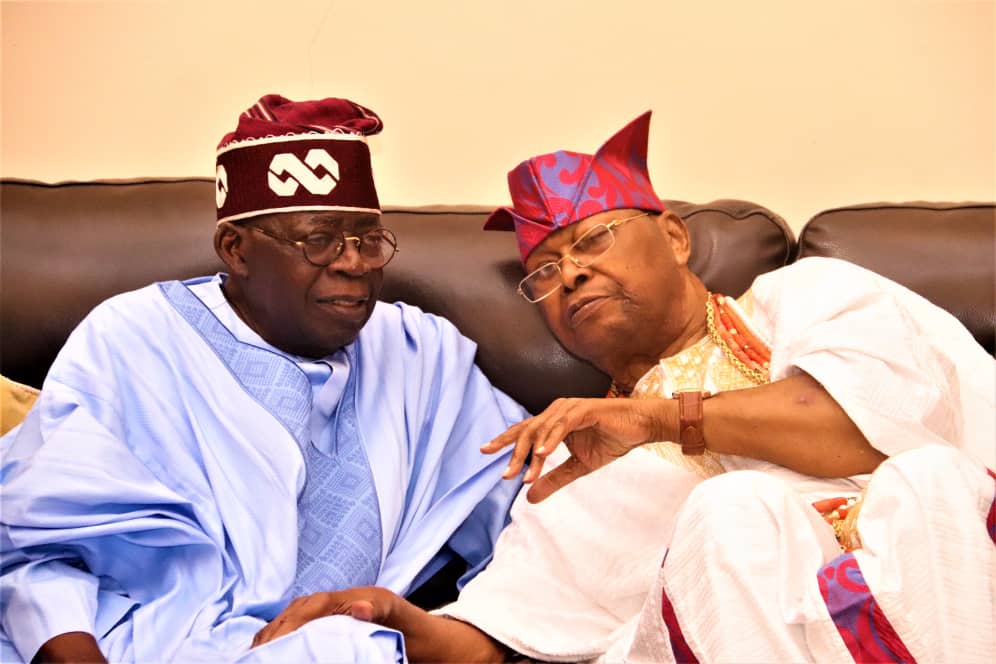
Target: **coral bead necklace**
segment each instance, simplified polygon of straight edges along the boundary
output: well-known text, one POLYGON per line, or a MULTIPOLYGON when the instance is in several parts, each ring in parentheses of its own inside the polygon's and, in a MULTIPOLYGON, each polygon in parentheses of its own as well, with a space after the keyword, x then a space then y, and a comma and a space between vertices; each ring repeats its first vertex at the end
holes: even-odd
POLYGON ((709 293, 706 306, 706 316, 708 332, 713 340, 722 350, 733 365, 756 384, 764 384, 769 382, 771 351, 769 346, 733 299, 724 295, 709 293))

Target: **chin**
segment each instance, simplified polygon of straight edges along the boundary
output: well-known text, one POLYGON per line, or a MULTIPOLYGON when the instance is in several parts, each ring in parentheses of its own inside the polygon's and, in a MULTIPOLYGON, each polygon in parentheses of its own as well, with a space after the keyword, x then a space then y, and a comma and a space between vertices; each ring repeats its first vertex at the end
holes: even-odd
POLYGON ((317 324, 309 337, 313 341, 313 345, 332 349, 325 354, 327 355, 355 341, 370 318, 372 313, 371 309, 360 321, 351 321, 338 319, 333 322, 327 321, 323 324, 317 324))
POLYGON ((599 349, 604 350, 608 338, 600 334, 585 334, 576 330, 567 337, 555 334, 560 342, 569 353, 587 362, 597 365, 597 359, 600 354, 599 349))
POLYGON ((619 345, 625 345, 629 339, 634 338, 634 330, 626 328, 625 321, 617 321, 615 325, 606 320, 590 320, 571 331, 570 342, 563 345, 572 353, 598 366, 597 358, 619 345))
POLYGON ((358 336, 358 330, 357 333, 339 336, 334 340, 330 339, 323 344, 324 348, 329 349, 322 355, 324 356, 332 354, 350 344, 354 342, 358 336))

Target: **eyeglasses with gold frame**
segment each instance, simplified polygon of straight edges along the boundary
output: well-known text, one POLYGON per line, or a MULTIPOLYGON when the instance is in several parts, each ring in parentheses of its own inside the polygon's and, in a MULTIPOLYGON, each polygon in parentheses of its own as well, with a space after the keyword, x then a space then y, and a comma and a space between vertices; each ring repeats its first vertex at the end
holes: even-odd
POLYGON ((563 285, 561 263, 565 260, 569 260, 578 267, 583 268, 591 265, 614 246, 615 240, 613 230, 630 221, 651 215, 650 211, 602 224, 597 224, 589 229, 571 245, 565 254, 558 260, 545 263, 522 279, 516 291, 530 303, 537 303, 553 294, 563 285))
POLYGON ((372 269, 383 268, 399 251, 397 239, 393 232, 384 227, 378 227, 355 236, 347 236, 341 232, 330 228, 312 232, 303 238, 297 240, 278 235, 259 226, 250 226, 251 229, 280 242, 299 247, 305 260, 316 267, 328 267, 344 253, 347 242, 353 242, 362 260, 372 269))

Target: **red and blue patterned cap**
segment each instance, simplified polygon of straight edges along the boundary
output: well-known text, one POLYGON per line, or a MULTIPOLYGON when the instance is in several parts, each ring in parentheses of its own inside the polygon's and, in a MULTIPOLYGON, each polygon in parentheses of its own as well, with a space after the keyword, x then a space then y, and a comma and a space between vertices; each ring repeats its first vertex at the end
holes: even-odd
POLYGON ((500 208, 491 214, 484 226, 484 230, 515 230, 523 263, 531 252, 552 232, 606 210, 630 208, 661 213, 665 208, 654 191, 647 170, 647 152, 651 111, 647 111, 624 127, 601 146, 594 155, 563 151, 536 156, 521 163, 507 175, 513 206, 500 208))

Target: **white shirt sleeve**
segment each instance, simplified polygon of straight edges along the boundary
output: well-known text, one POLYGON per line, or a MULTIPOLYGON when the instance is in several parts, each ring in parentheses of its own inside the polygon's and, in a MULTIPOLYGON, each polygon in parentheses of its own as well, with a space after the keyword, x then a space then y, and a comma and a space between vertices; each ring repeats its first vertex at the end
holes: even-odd
POLYGON ((772 346, 771 376, 774 381, 804 370, 821 383, 854 421, 874 447, 889 455, 932 442, 958 446, 989 465, 996 449, 994 418, 995 362, 954 317, 909 290, 881 276, 839 259, 811 258, 758 278, 752 287, 759 324, 770 331, 772 346))

